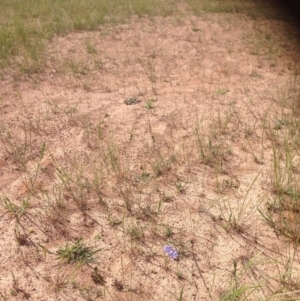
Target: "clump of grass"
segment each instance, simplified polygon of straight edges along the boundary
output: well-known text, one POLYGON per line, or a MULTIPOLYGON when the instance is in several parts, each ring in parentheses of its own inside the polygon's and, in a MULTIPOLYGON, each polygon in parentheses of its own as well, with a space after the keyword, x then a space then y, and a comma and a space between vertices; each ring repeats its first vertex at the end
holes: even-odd
POLYGON ((57 168, 57 174, 60 180, 60 184, 64 191, 65 197, 73 200, 78 208, 83 211, 85 211, 89 209, 88 203, 92 195, 97 195, 99 201, 101 204, 101 193, 99 183, 94 183, 97 181, 97 177, 91 180, 85 176, 84 171, 84 166, 80 163, 74 161, 72 165, 72 169, 70 170, 67 168, 57 168))
POLYGON ((129 235, 132 241, 142 241, 144 238, 144 232, 142 228, 139 226, 137 225, 133 225, 129 227, 128 232, 129 235))
POLYGON ((152 109, 154 108, 154 104, 156 101, 156 99, 152 98, 151 98, 147 99, 147 100, 144 106, 146 106, 144 107, 148 109, 152 109))
POLYGON ((5 151, 10 159, 23 171, 26 171, 27 167, 26 166, 27 162, 31 159, 34 153, 34 144, 31 138, 32 138, 31 132, 28 132, 25 128, 24 131, 24 140, 22 141, 16 138, 15 134, 11 134, 9 130, 5 130, 1 135, 0 137, 1 141, 4 145, 5 151))
POLYGON ((212 120, 209 124, 205 125, 203 121, 203 116, 200 120, 198 117, 195 126, 195 132, 197 155, 201 162, 214 168, 220 170, 224 171, 225 164, 229 159, 232 154, 229 137, 231 138, 230 132, 230 128, 233 121, 233 112, 226 112, 224 118, 219 111, 218 115, 212 119, 212 120))
POLYGON ((230 149, 226 141, 222 141, 214 139, 210 137, 206 138, 201 135, 197 129, 196 131, 197 139, 198 139, 197 143, 199 154, 199 158, 203 163, 213 167, 221 167, 222 170, 223 163, 227 161, 227 159, 230 154, 230 149))
POLYGON ((133 206, 135 202, 134 197, 134 190, 132 186, 130 185, 124 185, 124 187, 120 187, 116 188, 117 193, 119 197, 123 200, 126 210, 130 213, 132 212, 133 206))
POLYGON ((4 198, 0 200, 0 206, 1 206, 3 211, 9 215, 14 218, 19 222, 22 216, 25 215, 26 211, 29 206, 29 202, 28 199, 23 199, 20 205, 14 204, 8 197, 4 197, 4 198))
POLYGON ((174 233, 170 225, 166 224, 165 226, 164 224, 164 236, 167 238, 171 238, 174 234, 174 233))
POLYGON ((267 206, 268 212, 260 212, 266 221, 276 232, 285 236, 292 241, 299 244, 300 234, 299 235, 300 220, 299 216, 300 208, 300 198, 299 175, 298 167, 299 162, 298 153, 298 132, 291 131, 293 123, 285 125, 291 129, 282 133, 283 137, 279 137, 275 140, 273 138, 272 168, 270 174, 270 182, 272 190, 272 194, 268 201, 267 206))
MULTIPOLYGON (((154 174, 154 177, 157 178, 171 171, 173 164, 174 166, 176 162, 176 158, 174 154, 175 153, 165 155, 161 150, 154 150, 153 159, 149 160, 149 164, 151 167, 154 174)), ((156 143, 155 140, 154 136, 152 136, 153 142, 156 143)))
POLYGON ((85 246, 81 239, 78 239, 74 244, 70 244, 68 243, 64 246, 59 248, 57 252, 55 253, 59 256, 56 258, 62 260, 70 264, 78 263, 81 264, 87 264, 95 261, 94 255, 101 250, 97 249, 99 250, 94 250, 92 249, 94 248, 85 246))
POLYGON ((57 294, 64 291, 68 288, 69 284, 68 276, 60 272, 60 270, 59 268, 54 278, 46 277, 45 278, 46 282, 48 282, 48 285, 51 291, 52 291, 56 294, 57 294))
MULTIPOLYGON (((238 198, 232 205, 232 199, 222 198, 219 201, 220 214, 220 218, 215 217, 210 214, 213 220, 220 222, 226 231, 230 231, 231 230, 237 233, 242 233, 245 231, 247 222, 256 211, 257 207, 254 207, 250 212, 249 210, 251 199, 250 194, 254 186, 260 175, 260 172, 253 180, 251 184, 248 188, 243 198, 238 198)), ((261 203, 264 198, 264 196, 257 200, 258 205, 257 206, 261 203)))
POLYGON ((251 284, 246 283, 242 280, 242 276, 246 273, 252 273, 251 268, 254 264, 254 258, 248 258, 243 256, 241 259, 241 266, 239 269, 237 260, 233 260, 233 269, 231 274, 232 276, 231 282, 229 288, 220 295, 219 301, 240 300, 248 300, 252 298, 257 292, 261 290, 261 284, 253 282, 253 280, 251 284))

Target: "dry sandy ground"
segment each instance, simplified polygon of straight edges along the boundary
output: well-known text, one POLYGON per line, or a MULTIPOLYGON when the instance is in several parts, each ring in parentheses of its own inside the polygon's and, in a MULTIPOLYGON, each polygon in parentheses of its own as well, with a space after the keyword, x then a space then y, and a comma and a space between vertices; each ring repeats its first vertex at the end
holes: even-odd
MULTIPOLYGON (((4 300, 217 300, 233 289, 247 288, 241 300, 264 300, 283 286, 280 277, 289 267, 296 284, 299 256, 283 236, 277 236, 258 211, 267 212, 266 205, 272 194, 270 177, 272 173, 272 144, 267 129, 291 112, 279 102, 292 100, 297 86, 298 54, 293 28, 284 22, 252 19, 242 15, 205 14, 200 17, 177 17, 146 19, 132 19, 128 24, 101 28, 96 32, 81 32, 55 38, 48 46, 46 73, 28 77, 10 74, 0 81, 0 132, 0 186, 1 190, 0 291, 4 300), (58 249, 81 238, 85 245, 100 251, 94 254, 95 261, 88 264, 69 264, 58 258, 58 249), (172 260, 163 251, 164 245, 172 245, 179 253, 179 260, 172 260), (96 266, 105 282, 93 281, 93 271, 96 266), (288 258, 293 258, 293 265, 289 266, 288 258)), ((279 300, 284 297, 275 297, 267 300, 279 300)))

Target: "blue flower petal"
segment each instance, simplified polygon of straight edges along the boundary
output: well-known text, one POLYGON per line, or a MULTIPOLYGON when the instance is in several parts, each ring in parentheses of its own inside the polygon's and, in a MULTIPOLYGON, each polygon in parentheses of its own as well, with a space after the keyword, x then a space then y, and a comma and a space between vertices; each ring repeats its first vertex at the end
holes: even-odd
POLYGON ((175 249, 170 246, 164 246, 163 248, 166 253, 167 253, 170 258, 174 259, 174 260, 178 258, 178 253, 175 249))

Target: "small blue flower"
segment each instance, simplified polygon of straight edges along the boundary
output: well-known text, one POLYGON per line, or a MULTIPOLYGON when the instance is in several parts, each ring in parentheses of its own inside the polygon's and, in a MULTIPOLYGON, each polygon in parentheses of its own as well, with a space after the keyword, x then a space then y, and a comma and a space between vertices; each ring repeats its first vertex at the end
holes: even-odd
POLYGON ((169 246, 164 246, 163 248, 166 253, 167 253, 169 257, 175 260, 178 259, 178 255, 179 257, 178 253, 173 247, 169 246))

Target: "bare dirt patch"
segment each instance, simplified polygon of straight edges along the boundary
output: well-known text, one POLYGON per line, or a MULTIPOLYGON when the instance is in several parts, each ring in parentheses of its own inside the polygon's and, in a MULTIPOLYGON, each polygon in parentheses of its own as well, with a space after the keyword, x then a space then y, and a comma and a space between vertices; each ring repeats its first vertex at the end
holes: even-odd
POLYGON ((288 295, 298 296, 298 252, 286 238, 277 235, 257 209, 267 213, 267 204, 274 195, 272 184, 275 135, 279 150, 284 143, 280 140, 289 122, 298 88, 298 54, 293 29, 283 22, 251 19, 243 15, 204 14, 200 17, 133 19, 128 24, 112 27, 104 27, 95 32, 81 32, 55 38, 48 46, 47 74, 17 81, 9 77, 1 81, 0 129, 1 133, 0 181, 1 193, 0 290, 3 300, 156 300, 282 300, 288 295), (163 250, 164 245, 172 245, 179 253, 177 261, 169 258, 163 250))

